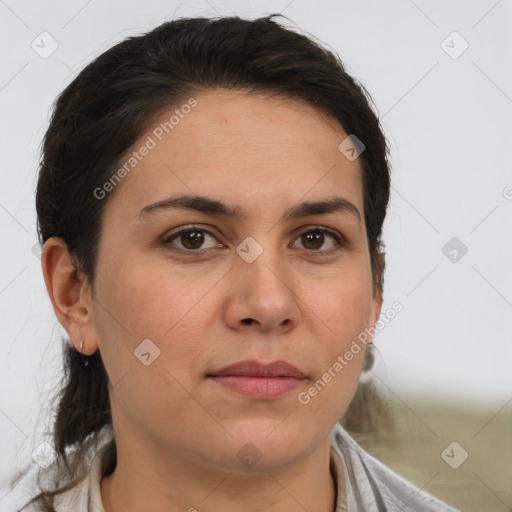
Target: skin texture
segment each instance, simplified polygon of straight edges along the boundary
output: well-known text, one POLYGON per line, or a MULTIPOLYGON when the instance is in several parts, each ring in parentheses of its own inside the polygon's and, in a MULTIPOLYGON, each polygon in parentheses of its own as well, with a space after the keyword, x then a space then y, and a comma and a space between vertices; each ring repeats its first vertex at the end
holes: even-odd
MULTIPOLYGON (((333 510, 335 493, 329 466, 329 432, 344 413, 358 384, 365 350, 361 350, 306 406, 298 402, 298 394, 320 379, 365 328, 374 326, 381 311, 382 298, 373 294, 370 262, 363 212, 362 174, 359 160, 350 161, 337 148, 347 136, 339 124, 300 100, 234 91, 215 90, 196 95, 197 104, 107 195, 93 292, 82 275, 74 276, 65 243, 53 237, 43 247, 42 264, 47 289, 57 317, 78 349, 82 340, 84 355, 100 350, 109 377, 114 431, 119 455, 116 471, 102 480, 101 490, 105 511, 172 510, 224 511, 247 510, 327 512, 333 510), (229 364, 250 358, 265 363, 282 359, 294 365, 307 376, 295 390, 272 400, 255 400, 225 389, 206 375, 229 364), (138 217, 143 206, 179 194, 202 194, 240 208, 247 216, 238 220, 182 209, 163 210, 138 217), (333 195, 342 196, 358 207, 362 222, 346 211, 281 221, 284 210, 300 202, 323 200, 333 195), (235 250, 250 235, 264 251, 250 264, 235 250), (161 351, 151 364, 145 366, 133 352, 147 338, 161 351), (319 226, 344 236, 348 243, 336 251, 337 242, 329 235, 310 241, 302 234, 319 226), (190 226, 206 230, 202 244, 180 236, 165 244, 165 238, 190 226), (251 468, 237 456, 244 446, 262 457, 251 468)), ((139 149, 155 127, 172 116, 175 106, 156 117, 131 150, 139 149)))

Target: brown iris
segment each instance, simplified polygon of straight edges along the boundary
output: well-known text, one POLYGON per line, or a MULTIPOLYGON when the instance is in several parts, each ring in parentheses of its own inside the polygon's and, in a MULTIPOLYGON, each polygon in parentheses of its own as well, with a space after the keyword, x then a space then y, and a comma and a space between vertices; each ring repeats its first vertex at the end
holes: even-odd
POLYGON ((314 247, 308 247, 312 249, 317 249, 322 247, 323 243, 323 239, 324 235, 320 233, 316 234, 313 234, 316 232, 309 232, 304 234, 303 234, 301 238, 304 245, 307 249, 307 243, 312 243, 315 244, 314 247), (306 244, 305 242, 306 240, 307 242, 306 244))
POLYGON ((200 248, 204 241, 204 235, 201 231, 197 230, 191 230, 181 234, 180 238, 183 245, 189 249, 196 249, 200 248))

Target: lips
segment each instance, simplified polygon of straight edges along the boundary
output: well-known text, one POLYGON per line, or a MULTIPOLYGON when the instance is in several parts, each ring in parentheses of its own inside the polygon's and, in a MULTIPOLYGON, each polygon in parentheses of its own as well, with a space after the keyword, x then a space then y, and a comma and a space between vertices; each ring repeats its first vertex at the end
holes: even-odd
POLYGON ((298 379, 305 379, 306 377, 301 371, 291 364, 281 360, 273 362, 269 364, 262 364, 252 360, 245 360, 233 364, 216 371, 208 376, 237 376, 260 377, 290 377, 298 379))
POLYGON ((276 361, 269 364, 262 364, 253 360, 246 360, 227 366, 208 375, 209 379, 226 391, 252 399, 263 400, 273 400, 292 391, 302 384, 307 377, 294 366, 284 361, 276 361))

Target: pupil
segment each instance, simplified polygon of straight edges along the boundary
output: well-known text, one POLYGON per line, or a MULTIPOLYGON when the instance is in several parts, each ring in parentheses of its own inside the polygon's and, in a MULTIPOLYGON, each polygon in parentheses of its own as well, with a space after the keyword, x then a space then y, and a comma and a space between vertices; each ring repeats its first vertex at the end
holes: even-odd
POLYGON ((197 248, 201 246, 202 244, 202 236, 201 232, 197 231, 190 231, 186 233, 185 232, 182 242, 185 246, 189 245, 188 246, 192 245, 193 247, 190 248, 197 248))
POLYGON ((314 247, 312 248, 318 248, 322 246, 322 245, 321 241, 319 244, 319 242, 323 236, 324 235, 320 234, 315 235, 311 233, 307 234, 305 236, 308 241, 308 243, 311 242, 313 242, 314 247), (316 240, 316 245, 315 243, 316 240))

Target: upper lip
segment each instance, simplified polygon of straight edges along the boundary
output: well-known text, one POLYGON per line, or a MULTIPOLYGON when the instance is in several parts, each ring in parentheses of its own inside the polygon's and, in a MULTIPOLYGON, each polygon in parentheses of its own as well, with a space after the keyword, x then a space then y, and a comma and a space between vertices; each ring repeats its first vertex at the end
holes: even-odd
POLYGON ((209 376, 243 376, 266 377, 291 377, 301 379, 307 378, 298 368, 285 361, 280 360, 269 363, 260 363, 254 360, 244 360, 224 367, 208 375, 209 376))

